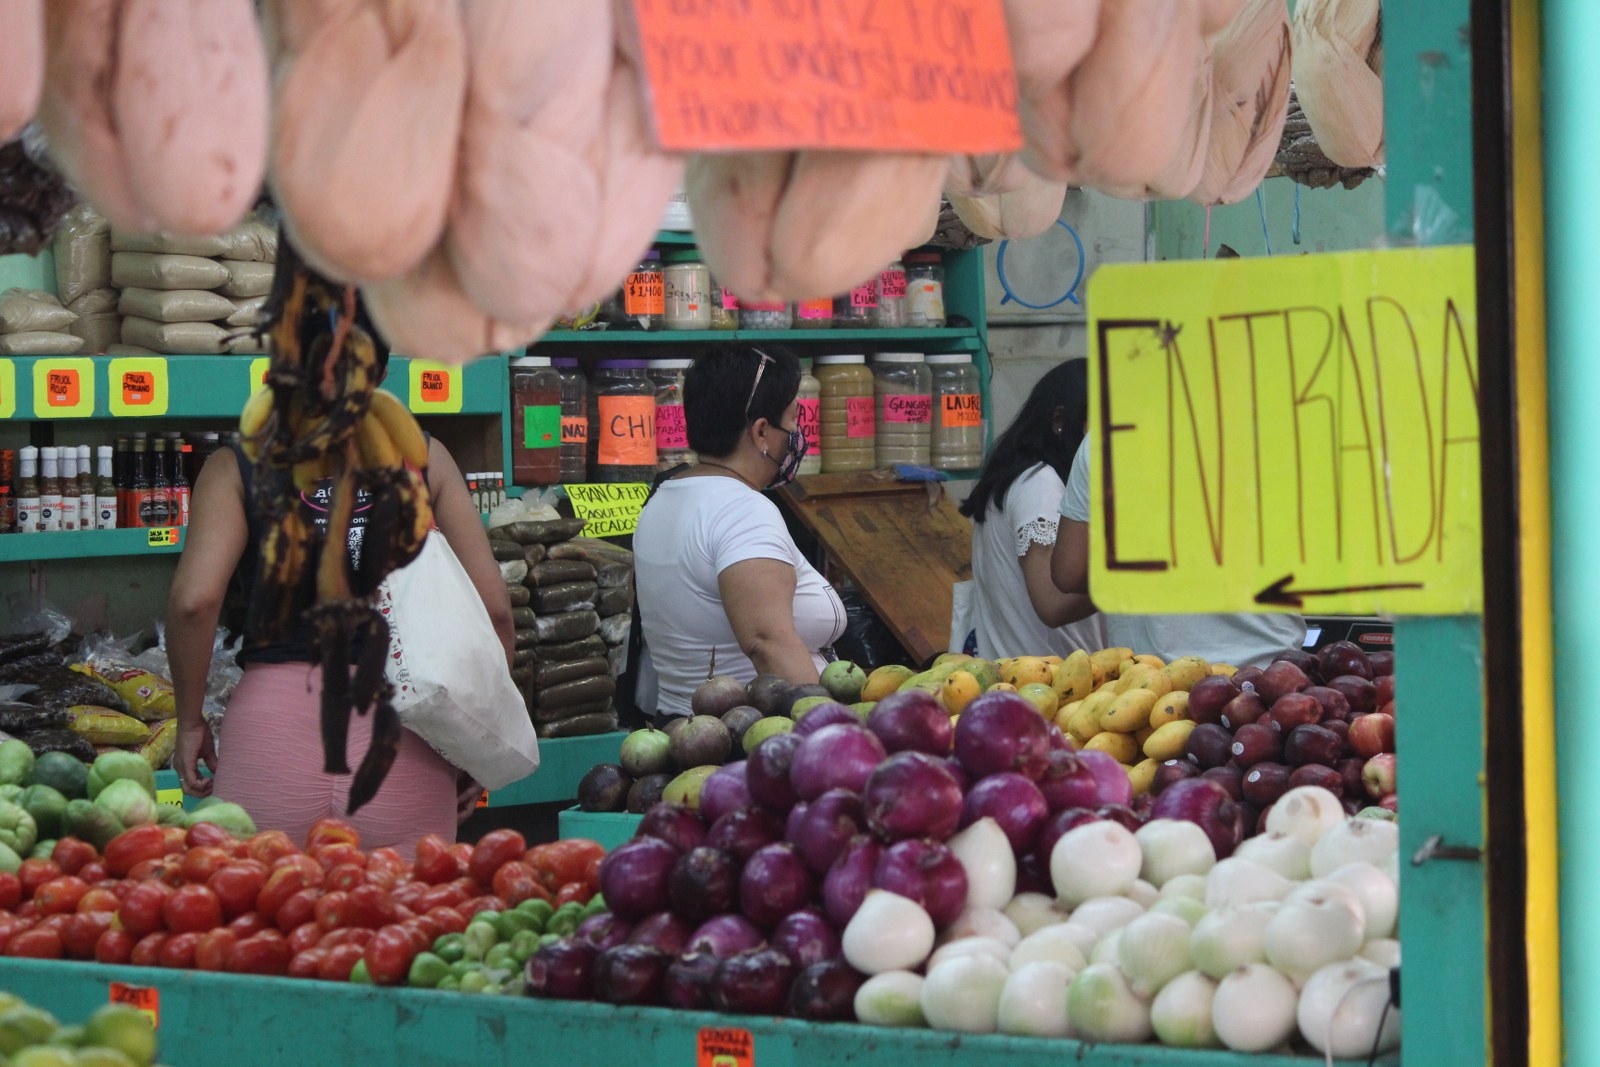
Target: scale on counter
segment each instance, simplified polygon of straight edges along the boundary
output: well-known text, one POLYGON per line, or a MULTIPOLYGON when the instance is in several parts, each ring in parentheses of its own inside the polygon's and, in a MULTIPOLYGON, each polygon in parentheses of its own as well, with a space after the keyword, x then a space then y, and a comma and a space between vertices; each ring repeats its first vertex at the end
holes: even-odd
POLYGON ((1367 652, 1393 651, 1393 622, 1374 617, 1322 616, 1305 616, 1306 635, 1303 647, 1308 651, 1315 651, 1325 646, 1341 640, 1351 641, 1367 652))

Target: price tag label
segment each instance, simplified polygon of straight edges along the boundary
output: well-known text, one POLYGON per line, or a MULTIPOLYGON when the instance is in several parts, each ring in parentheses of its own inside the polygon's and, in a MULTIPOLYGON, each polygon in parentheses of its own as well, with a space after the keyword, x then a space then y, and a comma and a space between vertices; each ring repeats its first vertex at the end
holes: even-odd
POLYGON ((490 794, 488 790, 483 790, 480 795, 476 803, 476 808, 487 808, 490 804, 490 794))
POLYGON ((699 1030, 697 1036, 697 1067, 754 1067, 753 1037, 750 1031, 740 1028, 704 1027, 699 1030))
POLYGON ((156 797, 158 804, 177 806, 181 807, 183 798, 183 792, 181 788, 170 788, 168 789, 158 789, 156 797))
POLYGON ((614 537, 632 534, 635 530, 639 514, 649 493, 649 485, 642 483, 599 483, 595 484, 569 484, 564 486, 576 516, 586 520, 584 535, 592 537, 614 537))
POLYGON ((410 410, 419 414, 458 414, 462 409, 462 367, 430 361, 412 360, 409 368, 410 410))
POLYGON ((165 548, 178 547, 181 542, 181 527, 154 527, 147 530, 147 546, 151 548, 165 548))
POLYGON ((169 398, 169 378, 167 360, 159 358, 135 357, 110 360, 108 372, 109 387, 108 406, 113 417, 139 417, 160 416, 167 413, 169 398))
POLYGON ((109 999, 111 1003, 124 1004, 139 1010, 150 1022, 153 1029, 159 1029, 160 1010, 159 1005, 160 998, 159 990, 153 987, 136 986, 114 980, 109 986, 109 999))
POLYGON ((0 359, 0 419, 10 419, 16 414, 16 381, 15 364, 12 359, 0 359))
POLYGON ((33 399, 34 417, 42 419, 87 418, 94 414, 94 364, 91 358, 52 358, 35 360, 33 368, 33 399))
POLYGON ((252 394, 264 385, 270 366, 270 357, 260 357, 251 360, 249 364, 248 392, 252 394))

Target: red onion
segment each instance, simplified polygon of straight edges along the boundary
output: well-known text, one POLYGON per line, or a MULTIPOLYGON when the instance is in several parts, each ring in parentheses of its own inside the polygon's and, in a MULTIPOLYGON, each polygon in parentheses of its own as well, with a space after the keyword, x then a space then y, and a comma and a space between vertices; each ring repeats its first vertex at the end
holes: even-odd
POLYGON ((791 732, 803 738, 826 726, 840 724, 861 725, 861 718, 847 706, 834 702, 828 702, 814 707, 797 720, 794 728, 791 732))
POLYGON ((851 841, 825 877, 823 885, 824 908, 828 918, 839 929, 844 928, 860 906, 871 886, 871 879, 883 849, 872 837, 861 835, 851 841))
POLYGON ((702 785, 700 796, 699 809, 702 819, 708 824, 713 823, 725 813, 751 806, 752 802, 746 783, 746 761, 741 760, 723 766, 709 776, 702 785))
POLYGON ((819 877, 825 875, 849 841, 865 829, 862 799, 855 793, 841 788, 826 792, 805 806, 806 812, 797 823, 791 822, 786 835, 811 873, 819 877))
POLYGON ((1074 744, 1067 737, 1060 727, 1051 722, 1047 730, 1047 735, 1051 751, 1075 751, 1074 744))
POLYGON ((792 846, 785 842, 766 846, 752 855, 746 864, 740 880, 740 910, 758 926, 770 931, 781 919, 805 905, 811 898, 814 888, 812 877, 792 846))
POLYGON ((933 694, 914 689, 894 693, 877 702, 867 718, 866 727, 881 740, 887 752, 915 751, 946 758, 951 752, 953 731, 949 713, 933 694))
POLYGON ((658 802, 644 814, 636 831, 635 838, 654 838, 664 841, 680 852, 686 852, 704 842, 707 824, 695 810, 683 805, 658 802))
POLYGON ((837 958, 841 951, 840 937, 820 911, 813 907, 807 907, 795 912, 781 920, 774 929, 770 941, 771 946, 785 953, 798 968, 837 958))
POLYGON ((836 724, 825 727, 802 739, 791 763, 790 775, 796 794, 803 799, 812 800, 830 789, 843 788, 860 793, 873 770, 886 757, 883 745, 872 733, 858 725, 836 724))
POLYGON ((1026 852, 1035 842, 1049 815, 1048 805, 1040 789, 1032 780, 1013 772, 1005 772, 981 779, 966 795, 961 811, 960 826, 964 828, 984 817, 993 817, 1005 833, 1014 851, 1019 854, 1026 852))
MULTIPOLYGON (((1107 804, 1096 809, 1097 813, 1102 819, 1117 822, 1132 832, 1136 832, 1146 820, 1142 814, 1130 805, 1116 804, 1107 804)), ((1133 803, 1139 802, 1142 798, 1134 798, 1133 803)))
POLYGON ((797 834, 801 823, 805 818, 810 806, 807 801, 799 801, 790 809, 786 818, 783 839, 793 841, 797 834))
POLYGON ((956 757, 952 755, 944 761, 945 766, 951 773, 964 793, 971 783, 971 777, 956 757))
POLYGON ((633 925, 608 911, 597 913, 584 920, 577 928, 574 935, 577 939, 590 945, 598 951, 626 942, 633 925))
POLYGON ((683 951, 694 928, 691 921, 669 911, 663 911, 642 920, 634 926, 626 943, 648 945, 675 957, 683 951))
POLYGON ((1079 759, 1088 764, 1098 786, 1097 805, 1127 805, 1132 797, 1132 785, 1125 768, 1109 754, 1095 750, 1083 750, 1077 753, 1079 759))
POLYGON ((760 930, 744 916, 731 913, 717 916, 704 922, 690 935, 686 947, 688 952, 706 954, 721 958, 762 946, 764 938, 760 930))
POLYGON ((954 752, 970 775, 976 778, 1007 771, 1020 773, 1031 779, 1038 779, 1046 768, 1050 748, 1045 720, 1031 703, 1011 692, 1000 691, 986 693, 975 698, 961 714, 954 731, 954 752))
POLYGON ((866 824, 879 836, 887 840, 915 837, 947 838, 957 830, 961 815, 962 789, 944 760, 923 753, 907 751, 896 754, 883 761, 867 780, 863 800, 866 824))
POLYGON ((1102 816, 1090 808, 1082 807, 1063 810, 1051 815, 1041 829, 1036 842, 1034 853, 1043 863, 1047 875, 1050 856, 1056 842, 1070 830, 1078 826, 1101 820, 1102 816))
POLYGON ((691 922, 703 922, 734 907, 737 899, 739 864, 730 854, 709 846, 700 846, 679 857, 672 868, 667 885, 667 898, 672 910, 691 922))
POLYGON ((1017 872, 1014 891, 1018 894, 1033 892, 1054 896, 1055 892, 1049 872, 1047 862, 1041 860, 1036 851, 1017 858, 1017 872))
POLYGON ((661 1000, 666 972, 673 959, 671 955, 651 946, 636 944, 624 944, 603 951, 596 957, 593 968, 594 995, 598 999, 609 1003, 642 1005, 655 1004, 661 1000))
POLYGON ((743 953, 722 960, 711 982, 711 1002, 715 1010, 732 1013, 769 1015, 778 1013, 782 1010, 795 974, 795 967, 786 955, 771 947, 743 953))
POLYGON ((855 1021, 854 999, 866 976, 856 971, 842 960, 830 960, 806 966, 795 979, 788 997, 788 1013, 794 1017, 814 1021, 855 1021))
POLYGON ((728 813, 717 820, 706 837, 706 845, 725 851, 741 862, 745 861, 758 850, 781 839, 783 826, 776 815, 767 809, 754 807, 728 813))
POLYGON ((762 741, 748 757, 746 771, 746 787, 755 802, 775 811, 786 812, 792 807, 797 799, 790 777, 791 763, 804 738, 794 731, 774 735, 762 741))
POLYGON ((663 1002, 670 1007, 689 1010, 702 1010, 710 1007, 710 986, 720 962, 720 957, 705 953, 692 952, 682 956, 668 967, 664 982, 663 1002))
POLYGON ((593 987, 592 972, 599 951, 594 946, 582 940, 569 938, 541 945, 529 959, 525 971, 528 995, 560 999, 588 999, 592 994, 593 987))
POLYGON ((599 868, 599 884, 608 908, 623 919, 637 920, 665 909, 667 902, 666 894, 668 877, 680 853, 667 842, 654 837, 640 837, 627 842, 605 856, 599 868))
POLYGON ((1195 778, 1176 783, 1156 798, 1152 814, 1153 818, 1181 819, 1193 822, 1206 832, 1219 860, 1230 856, 1242 839, 1237 819, 1237 805, 1222 786, 1203 778, 1195 778))
POLYGON ((1080 758, 1081 754, 1074 750, 1051 749, 1046 767, 1037 784, 1050 810, 1054 812, 1076 807, 1090 807, 1099 803, 1098 781, 1089 763, 1080 758))
POLYGON ((921 905, 937 927, 941 927, 955 921, 965 906, 968 890, 968 883, 965 868, 946 844, 928 839, 909 839, 893 844, 884 850, 873 873, 872 888, 888 890, 921 905))

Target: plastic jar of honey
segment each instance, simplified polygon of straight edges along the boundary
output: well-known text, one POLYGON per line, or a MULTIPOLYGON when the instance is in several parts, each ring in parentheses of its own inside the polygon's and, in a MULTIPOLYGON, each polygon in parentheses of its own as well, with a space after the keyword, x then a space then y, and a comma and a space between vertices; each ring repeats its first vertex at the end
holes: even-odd
POLYGON ((931 442, 931 463, 936 469, 961 471, 974 470, 981 466, 984 453, 983 416, 979 375, 969 353, 929 354, 926 359, 931 374, 933 393, 933 418, 931 442))
POLYGON ((923 353, 901 352, 883 352, 874 357, 873 368, 875 395, 876 463, 879 467, 898 463, 924 465, 930 464, 932 417, 932 378, 923 353))
POLYGON ((863 355, 857 354, 819 355, 815 360, 815 374, 820 386, 821 469, 823 473, 866 471, 876 467, 876 430, 874 416, 874 379, 863 355))

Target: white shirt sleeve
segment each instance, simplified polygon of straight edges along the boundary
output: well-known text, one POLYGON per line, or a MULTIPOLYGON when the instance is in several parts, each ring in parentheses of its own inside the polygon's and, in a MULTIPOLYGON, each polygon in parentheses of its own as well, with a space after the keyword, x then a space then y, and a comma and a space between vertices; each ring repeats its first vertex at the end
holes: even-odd
POLYGON ((1018 478, 1012 485, 1007 495, 1005 518, 1014 536, 1015 551, 1018 558, 1025 556, 1034 543, 1050 548, 1057 540, 1058 517, 1055 511, 1061 492, 1061 481, 1049 466, 1036 466, 1018 478))
POLYGON ((714 523, 713 562, 715 573, 719 574, 729 566, 751 559, 772 559, 795 566, 797 551, 775 504, 763 497, 753 494, 742 494, 735 504, 723 510, 714 523))
POLYGON ((1089 488, 1089 477, 1090 447, 1087 435, 1077 451, 1060 503, 1060 514, 1069 519, 1081 522, 1088 522, 1090 513, 1089 488))

